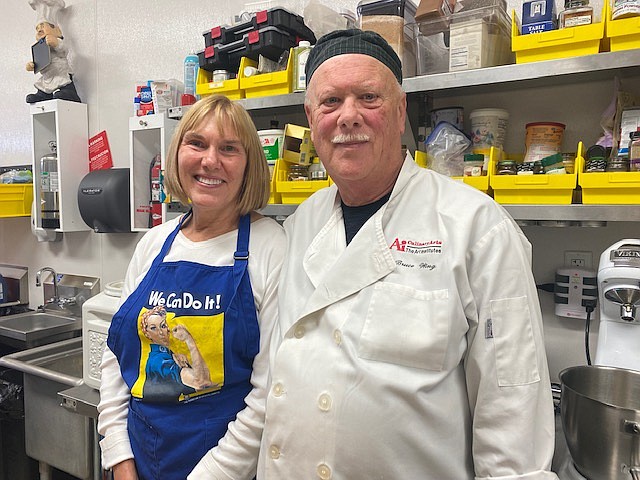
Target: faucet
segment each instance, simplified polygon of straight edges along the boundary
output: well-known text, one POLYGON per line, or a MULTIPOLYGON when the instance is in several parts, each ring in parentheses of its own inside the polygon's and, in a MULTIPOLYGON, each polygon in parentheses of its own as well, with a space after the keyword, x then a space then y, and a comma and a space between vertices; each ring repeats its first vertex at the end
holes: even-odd
POLYGON ((46 271, 51 272, 53 279, 54 295, 50 300, 45 300, 44 304, 39 307, 39 310, 44 311, 47 306, 53 304, 59 309, 63 310, 70 306, 76 305, 76 299, 72 297, 71 298, 63 297, 59 297, 58 276, 54 269, 50 267, 44 267, 36 272, 36 286, 42 286, 41 277, 42 273, 46 271))
POLYGON ((36 272, 36 276, 35 278, 36 282, 36 286, 39 287, 42 285, 41 278, 42 273, 46 271, 50 272, 52 274, 53 280, 54 293, 54 297, 47 301, 45 299, 45 305, 49 303, 54 303, 58 304, 59 302, 58 281, 57 274, 53 268, 49 267, 44 267, 36 272))

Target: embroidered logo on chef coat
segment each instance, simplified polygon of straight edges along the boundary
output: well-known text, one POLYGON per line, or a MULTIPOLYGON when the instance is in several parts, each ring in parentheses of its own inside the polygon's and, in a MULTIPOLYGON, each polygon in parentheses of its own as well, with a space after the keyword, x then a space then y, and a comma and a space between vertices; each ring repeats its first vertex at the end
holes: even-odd
POLYGON ((415 255, 438 254, 442 254, 442 241, 440 240, 419 241, 396 238, 391 244, 389 248, 397 251, 415 255))
POLYGON ((224 314, 209 316, 177 316, 172 312, 167 312, 163 306, 156 306, 150 309, 142 308, 138 318, 138 334, 141 344, 141 354, 138 378, 131 390, 132 397, 151 401, 170 402, 181 401, 220 390, 224 383, 223 336, 224 314))

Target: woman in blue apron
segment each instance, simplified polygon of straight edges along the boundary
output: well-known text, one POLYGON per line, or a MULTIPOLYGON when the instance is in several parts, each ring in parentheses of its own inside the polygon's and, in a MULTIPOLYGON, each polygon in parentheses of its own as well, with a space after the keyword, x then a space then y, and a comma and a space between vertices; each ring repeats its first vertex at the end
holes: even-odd
POLYGON ((191 212, 151 229, 138 243, 126 275, 120 309, 112 319, 102 364, 98 428, 100 432, 103 468, 112 468, 115 480, 184 480, 206 453, 201 467, 213 478, 227 476, 237 479, 252 479, 255 472, 264 416, 264 405, 268 383, 268 352, 277 315, 277 282, 284 253, 284 234, 278 223, 254 212, 266 205, 269 194, 270 174, 256 129, 245 109, 221 96, 209 96, 191 107, 176 129, 165 166, 165 187, 173 199, 191 207, 191 212))

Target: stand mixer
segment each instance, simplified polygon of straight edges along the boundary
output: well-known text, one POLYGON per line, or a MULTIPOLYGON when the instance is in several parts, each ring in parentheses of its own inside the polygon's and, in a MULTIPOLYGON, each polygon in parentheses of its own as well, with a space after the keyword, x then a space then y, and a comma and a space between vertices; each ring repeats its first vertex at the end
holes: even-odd
POLYGON ((598 273, 600 321, 595 364, 636 370, 640 370, 640 291, 640 239, 625 239, 614 244, 603 252, 601 256, 598 273))
POLYGON ((597 277, 600 320, 596 354, 594 365, 581 365, 565 369, 560 375, 562 385, 561 414, 563 430, 570 457, 564 460, 557 476, 562 480, 640 480, 640 372, 640 269, 640 239, 624 239, 608 247, 601 255, 597 277))

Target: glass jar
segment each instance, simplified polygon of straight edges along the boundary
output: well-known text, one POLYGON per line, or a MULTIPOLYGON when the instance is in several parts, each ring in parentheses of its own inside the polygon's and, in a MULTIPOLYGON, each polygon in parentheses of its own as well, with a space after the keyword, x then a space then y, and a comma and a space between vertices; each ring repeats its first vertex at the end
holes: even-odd
POLYGON ((609 172, 629 172, 629 160, 626 158, 615 158, 611 159, 607 162, 606 171, 609 172))
POLYGON ((607 166, 607 162, 604 157, 592 157, 586 161, 585 170, 586 173, 590 173, 605 172, 606 166, 607 166))
POLYGON ((463 175, 465 176, 478 177, 486 174, 483 169, 484 161, 484 154, 464 154, 464 162, 463 175))
POLYGON ((540 161, 544 169, 544 174, 565 174, 566 172, 564 165, 563 160, 562 154, 558 153, 544 158, 540 161))
POLYGON ((593 7, 589 5, 589 0, 565 0, 564 4, 566 9, 560 12, 558 19, 559 28, 565 28, 591 24, 593 21, 593 7))
POLYGON ((517 175, 517 171, 516 162, 513 160, 504 160, 498 162, 496 168, 496 175, 517 175))
POLYGON ((288 177, 288 181, 304 181, 308 180, 308 165, 292 164, 289 166, 288 177))

